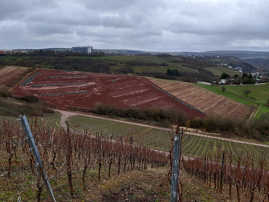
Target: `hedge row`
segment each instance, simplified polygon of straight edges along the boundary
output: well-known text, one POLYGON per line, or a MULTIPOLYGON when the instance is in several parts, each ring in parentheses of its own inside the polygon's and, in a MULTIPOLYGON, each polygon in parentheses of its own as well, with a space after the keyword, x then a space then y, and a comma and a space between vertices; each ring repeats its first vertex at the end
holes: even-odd
POLYGON ((149 110, 133 109, 120 109, 109 106, 100 105, 91 111, 97 114, 113 116, 128 118, 145 121, 151 121, 156 122, 162 125, 169 126, 172 124, 179 124, 180 126, 184 126, 192 128, 201 129, 210 132, 218 132, 228 137, 234 136, 234 135, 247 138, 253 138, 262 141, 269 141, 269 117, 261 120, 245 121, 240 121, 228 119, 224 119, 220 117, 216 117, 198 118, 192 120, 188 119, 182 114, 177 113, 173 111, 169 111, 154 109, 149 110))
POLYGON ((183 124, 186 120, 186 119, 183 114, 180 114, 170 110, 152 109, 130 109, 132 108, 126 109, 121 109, 103 105, 98 105, 92 112, 103 115, 115 116, 120 117, 146 121, 152 121, 160 123, 162 125, 176 124, 177 123, 183 124))

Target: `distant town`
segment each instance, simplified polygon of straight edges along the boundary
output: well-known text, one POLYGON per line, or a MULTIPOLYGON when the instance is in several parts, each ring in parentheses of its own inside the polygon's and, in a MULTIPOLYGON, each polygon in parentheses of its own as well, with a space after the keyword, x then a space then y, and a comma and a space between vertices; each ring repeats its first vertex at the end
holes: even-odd
POLYGON ((0 50, 0 55, 13 54, 24 53, 22 54, 33 53, 48 52, 61 53, 66 52, 66 53, 70 52, 73 53, 77 53, 87 55, 91 55, 93 51, 93 47, 91 46, 79 46, 81 47, 63 48, 55 48, 37 49, 20 49, 4 50, 0 50))

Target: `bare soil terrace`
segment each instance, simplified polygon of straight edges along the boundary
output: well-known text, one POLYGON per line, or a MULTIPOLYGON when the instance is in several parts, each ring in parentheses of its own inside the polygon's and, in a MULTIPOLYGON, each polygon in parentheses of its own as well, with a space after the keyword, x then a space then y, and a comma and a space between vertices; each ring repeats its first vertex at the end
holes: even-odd
POLYGON ((28 68, 19 67, 15 66, 7 66, 7 67, 0 69, 0 86, 3 85, 11 87, 12 86, 16 84, 16 82, 20 80, 29 70, 28 68))
POLYGON ((51 106, 65 110, 74 108, 84 110, 90 110, 94 108, 99 104, 108 105, 120 108, 156 109, 172 110, 182 112, 191 118, 196 117, 204 117, 205 115, 198 110, 164 92, 147 79, 142 77, 119 75, 100 74, 81 72, 68 72, 56 70, 49 70, 43 69, 35 72, 23 81, 17 87, 13 89, 13 95, 18 96, 33 95, 44 101, 51 106))
POLYGON ((157 86, 166 91, 177 98, 193 106, 203 112, 207 115, 222 117, 227 118, 244 119, 248 119, 252 112, 251 108, 245 105, 226 98, 226 97, 218 95, 206 90, 199 87, 193 84, 184 82, 163 80, 161 79, 147 78, 150 80, 157 86))

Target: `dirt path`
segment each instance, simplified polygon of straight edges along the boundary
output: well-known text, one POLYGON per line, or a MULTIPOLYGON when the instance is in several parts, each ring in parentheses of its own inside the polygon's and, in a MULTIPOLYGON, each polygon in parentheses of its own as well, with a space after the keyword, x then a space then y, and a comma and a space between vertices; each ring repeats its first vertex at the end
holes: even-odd
MULTIPOLYGON (((61 114, 61 118, 60 125, 65 129, 67 128, 66 123, 65 123, 67 119, 73 116, 82 116, 86 117, 99 119, 111 121, 132 125, 144 127, 161 130, 164 131, 169 132, 172 130, 169 128, 167 128, 149 125, 147 124, 137 123, 115 119, 103 117, 95 115, 85 113, 81 112, 74 112, 59 110, 54 110, 61 114)), ((226 138, 212 136, 198 133, 198 132, 185 131, 185 134, 212 139, 213 139, 230 142, 243 144, 261 147, 268 148, 269 148, 269 145, 262 144, 249 142, 238 140, 226 138)))
POLYGON ((64 130, 67 130, 67 127, 66 122, 69 117, 74 116, 72 114, 68 114, 70 113, 66 111, 55 110, 58 111, 60 113, 61 113, 60 125, 63 129, 64 127, 64 130))

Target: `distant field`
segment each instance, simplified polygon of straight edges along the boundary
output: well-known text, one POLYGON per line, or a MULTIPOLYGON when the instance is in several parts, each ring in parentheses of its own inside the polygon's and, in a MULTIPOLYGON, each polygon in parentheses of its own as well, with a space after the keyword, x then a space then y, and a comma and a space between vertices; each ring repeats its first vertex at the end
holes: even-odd
MULTIPOLYGON (((149 66, 143 65, 145 66, 132 66, 131 68, 135 74, 136 73, 142 74, 145 73, 161 73, 166 74, 166 73, 168 69, 173 70, 178 70, 180 72, 187 72, 198 73, 198 71, 194 69, 193 69, 178 65, 169 65, 164 67, 156 66, 149 66)), ((118 65, 116 66, 112 66, 111 68, 116 71, 124 67, 121 66, 123 65, 118 65)))
POLYGON ((175 81, 164 80, 162 79, 148 78, 156 85, 174 96, 179 99, 193 106, 206 114, 210 116, 215 116, 227 118, 246 119, 250 116, 251 112, 251 108, 238 102, 236 102, 223 96, 216 95, 216 94, 204 89, 199 87, 194 84, 185 82, 175 81))
POLYGON ((122 62, 134 62, 139 61, 140 63, 157 64, 161 64, 167 62, 167 60, 163 58, 156 56, 104 56, 102 57, 91 57, 92 59, 101 60, 106 60, 122 62))
POLYGON ((222 95, 229 98, 246 105, 253 106, 257 107, 258 112, 257 110, 256 118, 258 118, 263 114, 267 112, 269 112, 269 107, 265 106, 269 98, 269 84, 259 85, 244 85, 240 86, 226 85, 225 88, 226 89, 223 93, 221 86, 212 85, 212 86, 200 84, 198 84, 199 86, 211 91, 217 94, 222 95), (251 91, 250 92, 248 96, 246 96, 245 91, 247 90, 251 91))
POLYGON ((240 72, 235 71, 225 67, 210 67, 205 69, 211 72, 216 76, 220 77, 222 74, 222 73, 226 73, 232 77, 235 75, 240 75, 240 72))
MULTIPOLYGON (((113 135, 114 137, 121 136, 133 137, 135 142, 142 145, 146 145, 152 148, 161 150, 165 151, 169 151, 171 147, 171 140, 172 134, 168 132, 163 131, 139 126, 135 126, 117 122, 79 116, 74 116, 68 120, 72 128, 79 130, 87 129, 93 132, 102 132, 103 136, 108 136, 113 135)), ((189 136, 184 137, 183 144, 183 151, 184 155, 201 157, 208 153, 210 154, 214 154, 218 151, 224 150, 228 152, 232 152, 235 159, 239 158, 242 154, 251 153, 258 159, 264 155, 264 154, 268 155, 269 149, 259 147, 228 142, 200 137, 193 136, 189 136)))
POLYGON ((111 68, 113 69, 112 70, 116 71, 120 69, 129 68, 134 72, 132 73, 141 73, 139 74, 146 73, 166 73, 168 69, 175 69, 179 71, 180 72, 185 72, 200 73, 197 69, 184 66, 184 64, 181 64, 180 61, 168 59, 164 57, 152 56, 106 56, 102 57, 94 57, 91 59, 98 60, 102 60, 107 61, 111 63, 115 63, 111 68))

